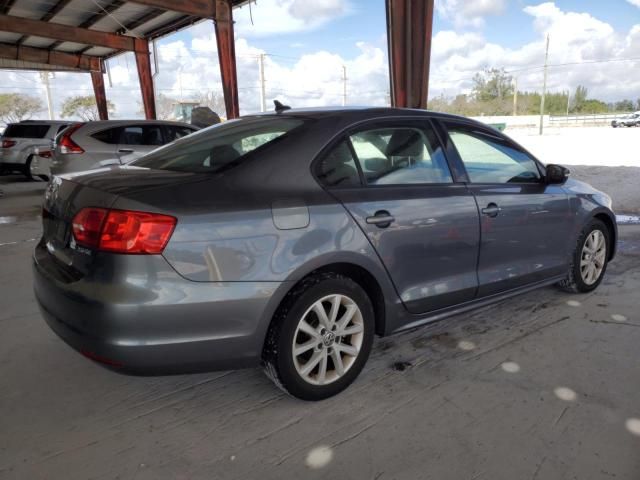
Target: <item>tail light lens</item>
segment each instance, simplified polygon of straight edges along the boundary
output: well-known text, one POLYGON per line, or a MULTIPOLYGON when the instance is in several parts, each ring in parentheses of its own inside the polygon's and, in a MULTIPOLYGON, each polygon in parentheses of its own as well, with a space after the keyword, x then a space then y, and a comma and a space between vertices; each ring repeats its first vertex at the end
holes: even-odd
POLYGON ((46 151, 40 151, 36 154, 40 157, 47 158, 52 158, 52 151, 48 150, 46 151))
POLYGON ((118 210, 109 210, 98 208, 83 208, 73 219, 73 232, 76 242, 81 245, 99 250, 117 253, 140 254, 158 254, 162 253, 172 234, 177 222, 176 218, 166 215, 138 211, 118 210))
POLYGON ((2 148, 10 148, 16 144, 16 141, 10 140, 3 140, 2 143, 2 148))
POLYGON ((81 127, 85 124, 79 123, 68 127, 63 133, 58 143, 60 150, 62 154, 79 154, 84 153, 84 150, 71 139, 71 135, 81 127))

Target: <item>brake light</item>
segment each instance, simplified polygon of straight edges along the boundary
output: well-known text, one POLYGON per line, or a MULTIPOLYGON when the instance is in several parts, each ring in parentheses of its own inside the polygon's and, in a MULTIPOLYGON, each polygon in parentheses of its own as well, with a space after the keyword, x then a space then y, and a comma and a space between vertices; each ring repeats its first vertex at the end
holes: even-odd
POLYGON ((58 143, 60 150, 62 154, 79 154, 84 153, 84 150, 71 139, 71 135, 81 127, 85 124, 79 123, 68 127, 63 133, 58 143))
POLYGON ((176 217, 160 214, 136 211, 120 210, 109 210, 98 208, 84 208, 73 219, 73 232, 75 240, 78 244, 104 251, 117 253, 140 254, 158 254, 162 253, 172 234, 177 222, 176 217))
POLYGON ((16 144, 16 141, 10 140, 3 140, 2 143, 2 148, 10 148, 16 144))
POLYGON ((47 158, 52 158, 52 151, 48 150, 46 151, 40 151, 36 154, 40 157, 47 158))

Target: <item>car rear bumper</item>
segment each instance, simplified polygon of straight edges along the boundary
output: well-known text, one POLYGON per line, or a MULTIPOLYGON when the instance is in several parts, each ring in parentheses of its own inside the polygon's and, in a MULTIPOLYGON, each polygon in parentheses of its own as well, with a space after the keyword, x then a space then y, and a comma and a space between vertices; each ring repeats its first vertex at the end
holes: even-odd
MULTIPOLYGON (((53 331, 72 347, 92 359, 126 373, 151 375, 216 370, 234 369, 259 365, 263 341, 272 311, 273 295, 283 285, 277 282, 191 282, 168 270, 143 281, 150 286, 145 291, 134 285, 102 285, 83 280, 69 282, 57 277, 47 258, 37 249, 33 260, 34 292, 44 319, 53 331)), ((167 263, 159 255, 152 260, 167 263)))

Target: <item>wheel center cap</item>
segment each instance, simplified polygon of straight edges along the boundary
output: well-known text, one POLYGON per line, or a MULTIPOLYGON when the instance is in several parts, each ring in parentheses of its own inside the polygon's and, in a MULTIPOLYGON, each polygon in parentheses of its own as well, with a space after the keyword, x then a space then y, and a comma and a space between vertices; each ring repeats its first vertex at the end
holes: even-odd
POLYGON ((327 347, 329 347, 333 345, 335 341, 335 333, 333 332, 327 332, 323 337, 323 344, 327 347))

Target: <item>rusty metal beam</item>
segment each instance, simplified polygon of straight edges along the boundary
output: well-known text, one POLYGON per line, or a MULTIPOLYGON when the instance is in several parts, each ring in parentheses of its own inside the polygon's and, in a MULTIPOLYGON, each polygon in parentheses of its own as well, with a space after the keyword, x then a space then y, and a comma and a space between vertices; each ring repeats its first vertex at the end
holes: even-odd
POLYGON ((104 77, 102 72, 91 72, 91 78, 96 102, 99 116, 100 120, 108 120, 108 111, 106 95, 105 90, 104 77))
POLYGON ((427 107, 434 4, 434 0, 386 0, 388 50, 391 92, 391 105, 397 107, 418 108, 423 109, 427 107))
POLYGON ((60 24, 5 15, 0 15, 0 31, 24 34, 33 34, 37 32, 38 36, 64 41, 67 41, 128 51, 136 51, 144 48, 142 43, 137 38, 60 24))
POLYGON ((103 71, 101 59, 98 57, 55 51, 39 48, 0 43, 0 58, 38 63, 65 68, 73 68, 85 71, 103 71))
POLYGON ((202 18, 214 18, 216 14, 216 9, 215 0, 132 0, 132 2, 158 8, 164 10, 177 12, 202 18))
POLYGON ((143 104, 146 119, 156 119, 156 113, 154 93, 150 56, 148 41, 144 39, 145 51, 137 51, 135 54, 139 80, 143 104))
POLYGON ((239 117, 239 106, 235 48, 232 7, 231 0, 216 0, 216 12, 215 29, 222 82, 227 118, 231 119, 239 117))

